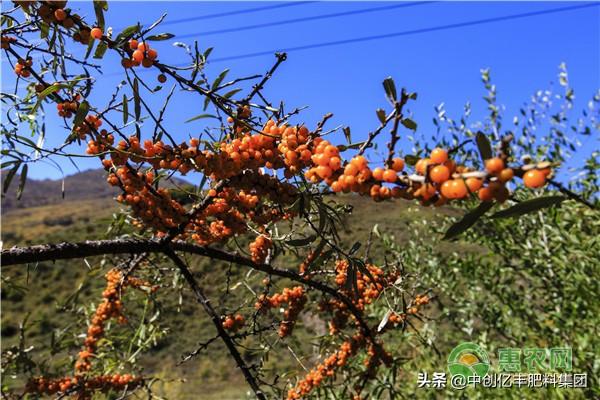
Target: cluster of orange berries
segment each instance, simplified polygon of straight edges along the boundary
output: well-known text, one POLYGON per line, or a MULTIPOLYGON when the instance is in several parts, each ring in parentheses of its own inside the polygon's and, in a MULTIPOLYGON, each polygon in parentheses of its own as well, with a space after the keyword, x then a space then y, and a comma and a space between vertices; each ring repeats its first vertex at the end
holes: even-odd
POLYGON ((84 140, 88 134, 92 133, 92 129, 98 130, 102 124, 102 120, 96 115, 88 115, 85 117, 85 121, 74 127, 74 131, 80 139, 84 140))
POLYGON ((72 28, 76 24, 74 23, 80 19, 77 15, 70 16, 65 9, 67 2, 65 1, 53 1, 42 4, 37 10, 37 13, 45 23, 50 24, 58 24, 68 29, 72 28))
POLYGON ((92 139, 88 141, 86 152, 87 154, 92 155, 100 154, 100 153, 108 151, 114 143, 114 137, 112 134, 108 134, 108 130, 102 129, 99 134, 96 140, 92 139))
POLYGON ((24 78, 28 78, 31 74, 31 67, 33 63, 32 59, 28 57, 25 61, 24 59, 19 59, 15 65, 15 66, 14 70, 17 75, 24 78))
MULTIPOLYGON (((185 221, 185 210, 182 205, 172 198, 168 189, 162 188, 154 190, 151 185, 154 179, 154 175, 150 170, 146 173, 141 172, 137 172, 126 166, 122 166, 109 173, 107 180, 112 186, 120 186, 125 193, 120 195, 116 198, 120 203, 125 203, 132 207, 134 215, 139 218, 144 227, 149 227, 161 232, 166 232, 170 229, 174 228, 185 221)), ((111 168, 113 163, 109 160, 104 160, 103 164, 111 168)))
POLYGON ((278 307, 283 304, 288 304, 288 308, 284 311, 283 318, 278 331, 279 336, 283 338, 291 334, 298 316, 306 304, 307 298, 306 294, 302 286, 298 286, 291 288, 285 288, 281 293, 277 293, 270 297, 264 295, 260 296, 254 307, 260 311, 278 307))
POLYGON ((307 375, 293 388, 288 391, 287 400, 298 400, 304 398, 315 388, 320 386, 324 379, 333 377, 337 369, 345 366, 350 358, 355 355, 358 350, 365 344, 365 338, 360 334, 356 334, 350 339, 342 343, 338 351, 332 354, 321 363, 309 371, 307 375))
POLYGON ((406 313, 397 313, 395 312, 391 314, 387 322, 393 326, 395 326, 404 322, 408 315, 415 315, 419 313, 420 308, 424 305, 428 304, 430 301, 430 297, 426 295, 417 295, 414 300, 410 307, 406 311, 406 313))
POLYGON ((316 182, 320 180, 328 181, 333 184, 332 178, 342 167, 342 161, 339 153, 339 149, 328 141, 321 138, 315 138, 314 142, 316 145, 314 152, 310 158, 315 167, 308 169, 305 173, 305 177, 309 180, 316 182))
MULTIPOLYGON (((356 307, 360 310, 364 310, 365 306, 372 303, 380 294, 385 287, 387 287, 388 282, 395 280, 396 274, 385 274, 381 268, 371 264, 367 264, 366 267, 370 274, 360 271, 356 271, 356 290, 359 292, 354 294, 355 297, 354 302, 356 307)), ((347 287, 348 272, 349 264, 347 260, 338 260, 335 267, 336 271, 335 283, 341 288, 347 287)))
POLYGON ((60 393, 65 394, 71 394, 75 396, 80 400, 92 399, 92 391, 100 391, 107 392, 111 390, 135 389, 143 383, 142 379, 128 374, 114 374, 112 375, 104 375, 93 377, 83 377, 79 376, 65 377, 54 379, 42 377, 34 378, 28 381, 25 391, 27 393, 35 393, 39 394, 52 395, 60 393))
POLYGON ((266 124, 269 128, 269 134, 277 135, 281 135, 281 140, 277 148, 284 158, 285 171, 286 177, 296 174, 310 164, 313 154, 309 143, 310 136, 310 132, 305 126, 295 127, 278 127, 271 121, 266 124))
MULTIPOLYGON (((129 49, 133 51, 130 59, 126 58, 122 59, 121 63, 124 68, 131 68, 136 67, 140 65, 147 68, 151 67, 154 63, 154 61, 158 56, 158 52, 154 49, 150 48, 149 44, 145 42, 139 42, 135 39, 131 39, 129 42, 129 49)), ((167 78, 163 75, 158 78, 161 83, 165 82, 167 78)))
POLYGON ((123 305, 120 299, 122 290, 129 286, 136 288, 141 288, 145 287, 151 291, 155 291, 159 288, 140 279, 132 277, 123 278, 123 274, 117 269, 110 269, 106 275, 107 285, 102 294, 103 300, 98 306, 89 326, 84 344, 84 349, 79 352, 79 358, 75 365, 75 369, 79 372, 88 371, 91 369, 91 358, 93 358, 98 342, 104 333, 104 326, 107 321, 111 319, 117 319, 118 323, 125 324, 127 320, 123 314, 123 305))
POLYGON ((77 110, 79 106, 79 101, 81 97, 79 94, 76 94, 71 101, 66 101, 59 103, 55 106, 57 107, 58 115, 65 118, 71 118, 77 110))
POLYGON ((235 332, 242 328, 245 324, 245 320, 243 316, 239 314, 234 315, 229 315, 225 317, 222 323, 223 328, 226 330, 235 332))
POLYGON ((16 41, 16 38, 7 36, 0 36, 0 48, 4 50, 6 50, 10 48, 10 44, 16 41))
POLYGON ((267 256, 269 251, 272 247, 273 244, 271 239, 268 237, 263 235, 259 235, 254 241, 250 243, 249 247, 251 256, 253 262, 260 264, 264 262, 267 256))

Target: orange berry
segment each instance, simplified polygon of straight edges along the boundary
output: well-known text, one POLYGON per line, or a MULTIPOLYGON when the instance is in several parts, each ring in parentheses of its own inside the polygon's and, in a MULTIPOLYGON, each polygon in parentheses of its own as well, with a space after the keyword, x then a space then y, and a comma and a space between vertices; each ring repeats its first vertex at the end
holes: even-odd
POLYGON ((514 171, 510 168, 505 168, 499 173, 498 177, 501 182, 507 182, 511 180, 514 176, 514 171))
POLYGON ((158 54, 156 50, 154 49, 148 49, 146 53, 147 53, 147 57, 152 60, 156 59, 158 54))
POLYGON ((142 62, 143 59, 144 61, 144 55, 142 51, 138 49, 139 50, 134 51, 132 57, 136 62, 142 62))
POLYGON ((485 161, 485 167, 488 172, 492 174, 495 174, 500 172, 504 169, 505 165, 503 160, 501 158, 495 157, 496 158, 492 158, 485 161))
POLYGON ((442 183, 446 181, 450 178, 450 171, 447 166, 442 165, 438 165, 431 169, 429 176, 431 180, 432 181, 436 183, 442 183))
POLYGON ((153 61, 152 60, 148 58, 144 58, 142 61, 142 66, 146 68, 148 68, 152 66, 153 65, 153 61))
POLYGON ((321 165, 317 167, 316 171, 318 176, 322 179, 326 179, 332 176, 332 170, 329 166, 323 165, 321 165))
POLYGON ((431 162, 435 163, 436 164, 442 164, 448 160, 448 154, 446 150, 439 148, 435 148, 431 153, 430 158, 431 162))
POLYGON ((415 171, 418 173, 416 174, 425 175, 428 166, 430 162, 430 159, 426 158, 418 160, 415 166, 415 171))
POLYGON ((350 162, 352 163, 347 164, 344 170, 344 174, 350 176, 354 176, 358 174, 359 170, 355 163, 354 163, 350 162))
POLYGON ((351 163, 355 165, 358 169, 359 170, 366 168, 368 163, 365 157, 363 156, 355 156, 351 161, 351 163))
POLYGON ((537 188, 542 187, 545 183, 546 179, 546 175, 542 171, 535 169, 525 172, 523 177, 523 181, 526 187, 531 188, 537 188))
POLYGON ((383 180, 390 183, 394 183, 395 182, 397 178, 396 171, 392 169, 386 169, 383 173, 382 178, 383 176, 383 180))
POLYGON ((103 33, 101 29, 97 27, 96 27, 92 29, 90 33, 93 38, 97 40, 101 39, 103 33))
POLYGON ((379 181, 383 180, 384 171, 383 168, 378 168, 380 167, 373 169, 372 175, 374 179, 379 181))
POLYGON ((478 196, 481 201, 486 202, 492 201, 494 198, 494 194, 492 190, 488 187, 482 187, 478 192, 478 196))
POLYGON ((159 76, 158 74, 157 80, 161 83, 165 83, 167 79, 165 75, 164 74, 160 74, 159 76))
POLYGON ((129 46, 131 50, 136 50, 138 47, 138 41, 135 39, 131 39, 129 42, 129 46))
POLYGON ((443 196, 449 199, 458 199, 462 198, 466 196, 468 192, 467 187, 465 183, 462 179, 453 179, 447 181, 442 184, 441 188, 441 192, 443 196))
POLYGON ((65 13, 64 9, 57 9, 54 13, 56 20, 60 22, 65 20, 67 16, 66 11, 65 13))
POLYGON ((403 170, 405 165, 404 160, 400 158, 394 158, 392 161, 392 169, 397 172, 399 172, 403 170))
POLYGON ((465 183, 466 183, 468 189, 471 193, 475 193, 476 192, 482 187, 483 183, 484 182, 480 179, 476 178, 467 178, 465 183))
POLYGON ((341 183, 337 181, 336 181, 332 183, 331 187, 332 191, 337 193, 341 191, 342 191, 343 187, 341 183))
POLYGON ((144 42, 138 43, 137 50, 139 50, 143 53, 149 49, 149 45, 148 47, 144 42))

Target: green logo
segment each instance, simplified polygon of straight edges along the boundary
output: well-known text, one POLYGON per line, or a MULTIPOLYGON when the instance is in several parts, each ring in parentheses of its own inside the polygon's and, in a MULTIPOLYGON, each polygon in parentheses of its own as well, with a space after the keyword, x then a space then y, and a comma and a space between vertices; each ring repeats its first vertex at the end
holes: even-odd
POLYGON ((450 354, 448 358, 448 370, 452 376, 460 375, 466 379, 469 377, 474 376, 485 377, 490 368, 490 363, 488 355, 479 345, 471 342, 465 342, 455 347, 450 354))

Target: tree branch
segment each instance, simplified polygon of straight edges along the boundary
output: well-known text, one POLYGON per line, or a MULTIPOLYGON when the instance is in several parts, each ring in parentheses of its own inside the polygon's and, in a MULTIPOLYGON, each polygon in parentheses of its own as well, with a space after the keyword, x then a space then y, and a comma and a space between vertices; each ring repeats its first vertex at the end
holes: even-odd
POLYGON ((220 317, 210 303, 210 301, 199 286, 185 262, 178 257, 172 249, 165 250, 165 253, 177 266, 189 285, 196 297, 197 301, 201 304, 215 326, 220 337, 223 341, 242 372, 247 382, 252 389, 259 400, 266 400, 266 399, 250 369, 244 361, 233 340, 224 328, 220 317))

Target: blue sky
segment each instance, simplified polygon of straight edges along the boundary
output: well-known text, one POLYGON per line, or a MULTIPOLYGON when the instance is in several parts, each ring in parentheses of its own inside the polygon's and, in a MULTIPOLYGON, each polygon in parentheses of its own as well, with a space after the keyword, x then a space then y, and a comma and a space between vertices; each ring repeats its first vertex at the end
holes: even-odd
MULTIPOLYGON (((473 120, 484 117, 483 88, 480 79, 480 69, 489 67, 498 89, 498 101, 507 105, 510 117, 537 89, 545 89, 557 76, 559 63, 564 62, 568 65, 570 81, 577 95, 576 110, 580 110, 600 86, 600 5, 581 9, 489 23, 292 52, 265 90, 267 97, 276 101, 285 100, 288 108, 307 105, 311 107, 296 120, 312 126, 327 112, 335 113, 330 126, 350 125, 355 140, 360 140, 378 124, 374 109, 387 106, 380 81, 391 75, 399 85, 419 94, 418 100, 409 106, 421 130, 433 132, 433 106, 445 101, 449 116, 460 116, 465 102, 471 101, 474 107, 473 120)), ((250 53, 435 27, 445 25, 558 8, 584 3, 546 2, 436 2, 326 19, 315 20, 236 32, 204 35, 198 33, 291 19, 394 5, 390 2, 311 2, 306 4, 167 25, 157 31, 183 35, 197 34, 180 40, 191 44, 195 38, 201 48, 215 47, 211 57, 216 59, 250 53)), ((278 4, 262 2, 108 2, 107 23, 118 31, 138 19, 143 23, 150 23, 167 11, 167 21, 278 4)), ((168 125, 180 140, 199 133, 206 120, 188 124, 182 122, 202 112, 202 98, 182 95, 167 112, 168 125)), ((225 68, 231 68, 230 78, 264 72, 274 60, 273 54, 211 63, 207 68, 208 75, 214 77, 225 68)), ((100 77, 93 100, 101 104, 109 98, 120 78, 113 73, 121 70, 118 59, 108 55, 102 63, 106 77, 100 77)), ((177 38, 156 44, 162 62, 169 60, 176 64, 186 61, 183 50, 170 45, 177 38)), ((58 143, 65 136, 54 117, 47 119, 49 145, 58 143)), ((46 165, 30 165, 30 176, 35 178, 60 177, 60 173, 46 165)), ((2 62, 3 90, 12 90, 14 79, 2 62)), ((92 19, 94 14, 87 2, 70 4, 92 19)), ((100 166, 95 158, 78 162, 81 169, 100 166)), ((65 173, 77 172, 71 164, 62 162, 65 173)), ((164 93, 152 97, 152 102, 159 106, 163 100, 164 93)), ((148 72, 143 75, 154 83, 156 72, 148 72)))

